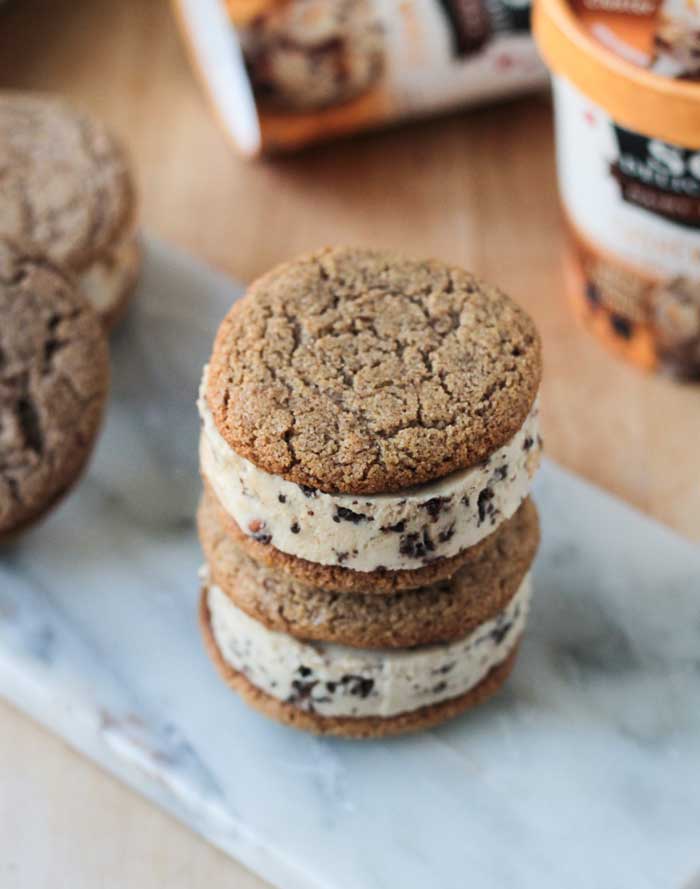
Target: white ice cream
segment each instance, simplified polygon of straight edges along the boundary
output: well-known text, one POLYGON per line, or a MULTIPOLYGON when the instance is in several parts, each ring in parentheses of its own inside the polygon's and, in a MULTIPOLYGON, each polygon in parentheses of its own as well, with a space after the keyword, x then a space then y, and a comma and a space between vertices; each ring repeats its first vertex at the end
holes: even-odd
POLYGON ((528 575, 506 608, 494 618, 483 623, 465 638, 453 643, 394 650, 367 650, 332 644, 301 641, 285 634, 269 630, 237 608, 217 586, 209 586, 208 603, 213 634, 223 659, 258 688, 273 697, 325 716, 388 717, 459 696, 476 686, 493 668, 505 660, 517 643, 525 626, 531 595, 531 581, 528 575))
POLYGON ((89 265, 81 275, 79 281, 81 290, 99 314, 109 314, 121 301, 126 289, 132 282, 139 264, 140 253, 137 236, 131 233, 111 250, 89 265))
POLYGON ((541 446, 539 434, 537 401, 517 434, 483 463, 430 483, 388 494, 374 495, 332 495, 300 486, 263 471, 235 452, 218 432, 204 396, 206 371, 198 403, 203 426, 200 444, 201 469, 220 502, 244 533, 285 553, 323 565, 338 565, 359 571, 416 569, 437 559, 450 557, 477 543, 512 516, 527 495, 533 475, 539 464, 541 446))

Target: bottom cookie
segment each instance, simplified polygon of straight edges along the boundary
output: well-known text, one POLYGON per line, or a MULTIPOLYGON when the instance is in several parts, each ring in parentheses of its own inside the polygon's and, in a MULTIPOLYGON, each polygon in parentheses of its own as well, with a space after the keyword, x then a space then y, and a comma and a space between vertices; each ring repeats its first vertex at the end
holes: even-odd
MULTIPOLYGON (((205 586, 200 599, 200 622, 207 651, 225 682, 242 696, 245 702, 269 717, 292 727, 318 734, 360 739, 377 738, 427 729, 446 721, 483 702, 495 694, 507 679, 514 666, 520 641, 521 632, 511 640, 508 654, 488 671, 475 685, 462 694, 410 710, 387 716, 328 716, 309 709, 303 709, 295 703, 277 698, 259 688, 241 672, 235 669, 224 659, 214 634, 208 599, 208 591, 205 586)), ((364 690, 360 681, 358 688, 361 696, 364 690)), ((298 684, 303 696, 304 682, 298 684)), ((355 681, 359 677, 348 677, 355 681)))

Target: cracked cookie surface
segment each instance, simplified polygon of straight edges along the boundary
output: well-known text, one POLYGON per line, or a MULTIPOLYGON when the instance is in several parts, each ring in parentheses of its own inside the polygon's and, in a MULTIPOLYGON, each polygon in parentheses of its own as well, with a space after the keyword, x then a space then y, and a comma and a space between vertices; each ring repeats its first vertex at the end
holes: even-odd
POLYGON ((116 240, 132 223, 135 195, 125 155, 110 133, 100 122, 77 111, 62 101, 50 96, 17 92, 0 92, 0 232, 4 235, 36 243, 54 260, 66 265, 74 272, 82 271, 97 255, 110 249, 116 240))
POLYGON ((127 156, 117 141, 102 123, 80 112, 61 100, 48 95, 9 91, 0 93, 0 234, 36 244, 50 257, 76 275, 85 294, 109 327, 119 317, 128 302, 141 263, 135 234, 136 196, 127 156))
POLYGON ((265 471, 328 493, 370 494, 394 491, 438 478, 479 463, 504 444, 520 429, 535 401, 541 374, 540 338, 529 316, 506 296, 465 271, 434 260, 414 261, 390 252, 348 248, 329 248, 279 267, 252 284, 245 299, 234 305, 218 332, 210 365, 206 398, 220 434, 235 451, 265 471))
POLYGON ((88 458, 99 427, 108 386, 109 369, 107 343, 96 313, 77 291, 73 279, 40 254, 0 237, 0 430, 0 540, 38 519, 72 485, 88 458))

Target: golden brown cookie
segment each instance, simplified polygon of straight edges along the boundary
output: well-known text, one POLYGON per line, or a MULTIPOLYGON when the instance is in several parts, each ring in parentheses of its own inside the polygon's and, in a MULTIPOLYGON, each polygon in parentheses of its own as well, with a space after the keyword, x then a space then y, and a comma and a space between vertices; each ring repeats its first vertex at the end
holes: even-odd
POLYGON ((212 581, 227 594, 238 607, 270 629, 304 638, 368 648, 396 648, 459 639, 501 610, 517 591, 534 558, 539 540, 538 514, 531 500, 526 500, 514 517, 504 524, 481 545, 467 551, 463 564, 452 577, 414 590, 378 596, 367 578, 364 593, 339 593, 307 584, 250 557, 227 530, 224 515, 211 494, 205 493, 198 512, 199 533, 212 581))
POLYGON ((268 717, 292 727, 317 734, 359 739, 379 738, 428 729, 453 718, 493 696, 505 682, 512 671, 517 655, 518 645, 475 686, 462 695, 390 717, 335 717, 323 716, 312 711, 303 710, 291 703, 277 699, 259 689, 241 673, 230 667, 222 657, 212 633, 206 596, 203 592, 200 601, 200 625, 208 653, 225 682, 243 698, 245 702, 268 717))
POLYGON ((88 459, 98 432, 107 393, 109 374, 108 351, 104 333, 94 310, 77 290, 74 280, 34 248, 24 247, 0 237, 0 426, 0 540, 9 537, 40 517, 71 487, 88 459))
POLYGON ((0 91, 0 234, 35 243, 53 260, 67 267, 76 277, 85 295, 109 328, 123 314, 134 286, 140 265, 140 251, 136 235, 136 194, 126 154, 108 130, 99 122, 50 95, 0 91))
POLYGON ((530 317, 499 290, 482 283, 465 271, 434 260, 414 261, 390 252, 350 248, 329 248, 276 268, 250 286, 247 297, 235 304, 218 332, 210 365, 206 395, 218 431, 232 449, 266 472, 328 493, 371 494, 394 491, 440 478, 456 470, 475 466, 515 436, 533 407, 541 376, 540 342, 530 317))

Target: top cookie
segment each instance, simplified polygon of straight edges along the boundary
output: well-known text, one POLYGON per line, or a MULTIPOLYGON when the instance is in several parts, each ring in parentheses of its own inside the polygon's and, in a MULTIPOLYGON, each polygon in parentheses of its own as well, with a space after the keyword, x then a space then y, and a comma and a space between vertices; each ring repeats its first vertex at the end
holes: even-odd
POLYGON ((0 234, 38 244, 52 259, 78 273, 110 251, 118 240, 129 233, 134 224, 135 194, 125 154, 109 132, 101 123, 77 111, 62 101, 48 96, 18 92, 1 92, 0 97, 0 234))
POLYGON ((49 508, 76 478, 89 455, 99 427, 107 390, 109 371, 107 342, 95 312, 77 290, 74 281, 33 249, 21 247, 0 237, 0 426, 0 538, 30 523, 49 508))
POLYGON ((349 248, 329 248, 280 266, 252 284, 245 299, 235 304, 218 331, 211 360, 206 397, 219 432, 234 450, 268 473, 330 493, 368 494, 394 491, 435 479, 482 461, 517 433, 535 401, 542 371, 539 337, 530 316, 498 290, 483 283, 464 270, 434 260, 416 261, 391 252, 349 248))

